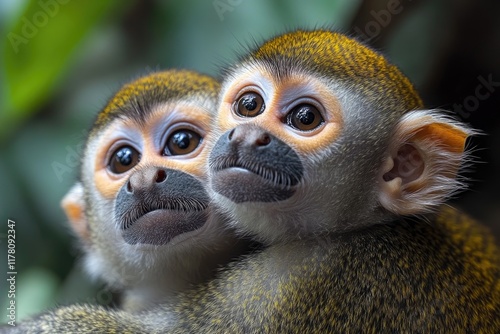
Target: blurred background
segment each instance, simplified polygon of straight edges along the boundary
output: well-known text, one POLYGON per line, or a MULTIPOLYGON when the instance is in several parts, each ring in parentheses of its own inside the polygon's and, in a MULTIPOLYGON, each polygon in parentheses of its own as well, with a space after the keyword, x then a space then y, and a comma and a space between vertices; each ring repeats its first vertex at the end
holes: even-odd
MULTIPOLYGON (((17 320, 50 307, 77 301, 113 305, 114 294, 98 283, 91 283, 81 269, 78 261, 79 253, 70 235, 59 201, 76 180, 82 144, 95 115, 121 84, 152 69, 163 69, 172 67, 189 68, 217 76, 219 64, 232 62, 248 43, 259 42, 292 28, 331 27, 356 36, 383 52, 407 74, 418 88, 428 106, 448 109, 458 118, 485 133, 470 142, 481 162, 466 174, 472 180, 469 190, 452 199, 454 203, 488 224, 500 237, 500 0, 366 0, 272 0, 187 0, 181 1, 137 0, 0 0, 0 265, 3 273, 7 273, 7 219, 15 221, 16 239, 16 292, 17 320)), ((6 309, 8 301, 5 275, 0 280, 0 310, 6 309)), ((0 322, 8 321, 3 311, 0 322)))

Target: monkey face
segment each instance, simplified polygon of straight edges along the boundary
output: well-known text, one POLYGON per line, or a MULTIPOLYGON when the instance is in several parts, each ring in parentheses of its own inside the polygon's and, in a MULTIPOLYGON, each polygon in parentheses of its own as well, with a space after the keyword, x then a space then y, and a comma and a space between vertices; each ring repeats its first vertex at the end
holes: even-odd
POLYGON ((343 118, 337 98, 330 93, 327 83, 318 78, 297 73, 286 78, 275 78, 264 66, 250 65, 240 67, 223 86, 220 109, 216 122, 218 129, 225 133, 215 143, 209 158, 211 188, 218 203, 238 216, 236 224, 244 224, 247 218, 253 222, 244 229, 264 238, 264 243, 268 238, 296 233, 291 230, 308 229, 296 220, 311 211, 330 209, 323 198, 320 205, 319 197, 323 196, 331 177, 321 179, 327 168, 324 164, 342 129, 343 118))
POLYGON ((214 106, 209 100, 197 100, 191 97, 188 101, 179 101, 157 104, 141 122, 130 118, 118 118, 112 121, 106 129, 89 141, 84 160, 82 180, 86 190, 86 215, 90 231, 86 264, 92 274, 103 275, 106 281, 125 286, 131 286, 145 279, 165 280, 168 284, 170 277, 184 275, 179 267, 189 266, 190 260, 184 258, 183 254, 212 240, 213 228, 211 227, 209 197, 205 188, 205 162, 207 157, 206 138, 210 134, 211 111, 214 106))
POLYGON ((226 132, 217 141, 210 156, 210 167, 212 174, 212 186, 215 191, 237 203, 248 202, 279 202, 290 198, 302 186, 305 167, 310 165, 310 158, 319 155, 333 144, 340 131, 343 121, 338 102, 334 96, 326 93, 328 87, 320 80, 298 74, 282 80, 276 80, 264 67, 251 66, 240 70, 224 87, 217 123, 218 128, 226 132), (240 188, 241 183, 249 188, 240 188))
POLYGON ((204 177, 202 157, 203 138, 207 132, 207 119, 203 122, 202 112, 192 105, 183 110, 182 104, 178 103, 175 108, 171 106, 161 112, 164 116, 146 123, 141 128, 148 129, 139 136, 147 140, 135 142, 133 136, 122 137, 107 145, 109 148, 105 158, 107 163, 102 177, 116 178, 120 181, 126 179, 117 194, 114 203, 114 222, 121 231, 123 239, 128 244, 139 244, 162 245, 166 244, 179 235, 199 229, 207 221, 208 196, 200 179, 204 177), (151 141, 151 151, 144 143, 151 141), (154 127, 160 123, 159 129, 154 127), (191 167, 185 166, 192 163, 191 167), (191 175, 185 171, 191 171, 191 175))
MULTIPOLYGON (((204 138, 208 132, 209 116, 203 109, 193 103, 178 102, 168 104, 158 105, 141 124, 129 119, 117 119, 102 134, 94 145, 98 149, 94 163, 93 182, 96 197, 108 203, 109 207, 99 213, 100 218, 90 227, 100 229, 107 225, 106 230, 113 229, 120 237, 125 244, 134 245, 138 244, 159 246, 167 244, 180 235, 197 230, 204 225, 208 216, 208 196, 202 182, 205 178, 203 163, 205 158, 204 145, 204 138)), ((89 207, 100 207, 94 201, 89 207)))

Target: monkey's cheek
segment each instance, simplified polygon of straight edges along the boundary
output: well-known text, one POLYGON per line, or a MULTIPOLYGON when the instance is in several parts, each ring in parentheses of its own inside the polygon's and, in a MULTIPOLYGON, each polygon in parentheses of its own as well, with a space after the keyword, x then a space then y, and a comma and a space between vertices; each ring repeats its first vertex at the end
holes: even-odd
POLYGON ((277 185, 254 173, 242 168, 235 167, 222 170, 214 173, 212 177, 212 187, 214 191, 236 203, 251 202, 276 202, 285 200, 291 197, 295 192, 295 187, 285 187, 277 185))
POLYGON ((138 219, 128 228, 122 232, 122 236, 127 243, 132 245, 139 244, 164 245, 168 243, 177 236, 200 228, 204 225, 208 218, 208 214, 206 210, 200 211, 183 211, 165 210, 161 209, 147 213, 138 219))

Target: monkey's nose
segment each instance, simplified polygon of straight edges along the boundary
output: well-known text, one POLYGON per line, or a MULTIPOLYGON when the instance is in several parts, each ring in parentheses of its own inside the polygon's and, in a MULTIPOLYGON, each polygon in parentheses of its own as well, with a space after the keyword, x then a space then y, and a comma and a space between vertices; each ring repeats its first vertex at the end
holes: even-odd
POLYGON ((147 167, 142 169, 135 172, 129 179, 126 186, 126 191, 131 194, 138 190, 146 190, 150 189, 156 185, 164 182, 168 177, 166 169, 155 167, 147 167))
POLYGON ((230 131, 228 135, 228 139, 230 143, 236 143, 256 147, 261 147, 269 145, 272 141, 272 137, 263 129, 259 127, 245 124, 237 127, 230 131))

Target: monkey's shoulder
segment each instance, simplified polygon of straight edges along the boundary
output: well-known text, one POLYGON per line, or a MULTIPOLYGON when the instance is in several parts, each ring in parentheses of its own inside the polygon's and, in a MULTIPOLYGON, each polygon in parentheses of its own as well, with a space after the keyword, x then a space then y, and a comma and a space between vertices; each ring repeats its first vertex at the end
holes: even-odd
POLYGON ((149 328, 138 316, 123 311, 113 310, 99 306, 86 304, 77 304, 58 308, 38 315, 30 319, 25 320, 14 327, 9 328, 5 327, 0 327, 0 333, 33 333, 42 334, 67 333, 150 333, 153 328, 149 328))
POLYGON ((450 208, 443 208, 430 220, 403 220, 377 226, 359 232, 339 236, 327 247, 319 244, 312 250, 308 266, 306 260, 290 269, 291 275, 279 285, 280 299, 302 301, 294 303, 281 303, 276 306, 275 314, 312 314, 303 318, 304 329, 317 326, 318 330, 338 330, 342 328, 358 329, 363 332, 375 330, 380 331, 390 329, 399 330, 433 332, 443 328, 467 329, 473 332, 481 331, 494 332, 500 330, 500 251, 487 229, 460 211, 450 208))

